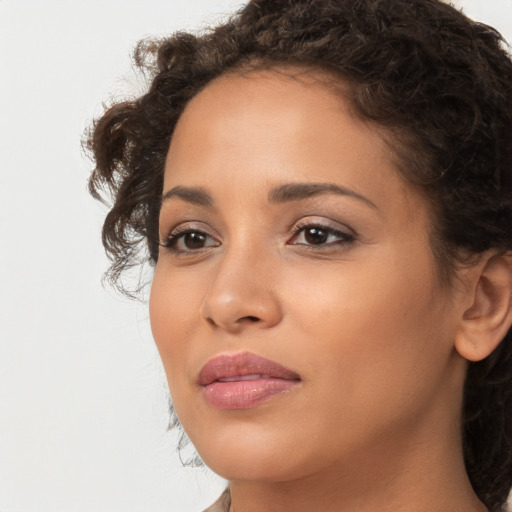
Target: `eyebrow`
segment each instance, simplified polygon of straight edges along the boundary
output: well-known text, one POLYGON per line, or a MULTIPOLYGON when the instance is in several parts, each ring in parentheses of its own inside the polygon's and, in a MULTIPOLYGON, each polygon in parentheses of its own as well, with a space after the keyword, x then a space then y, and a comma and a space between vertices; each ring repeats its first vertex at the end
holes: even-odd
MULTIPOLYGON (((276 204, 306 199, 326 193, 331 193, 355 198, 378 210, 378 208, 372 201, 352 190, 332 183, 289 183, 277 187, 271 190, 268 195, 269 202, 276 204)), ((162 203, 170 199, 175 197, 187 202, 201 206, 209 207, 213 207, 214 203, 212 196, 202 187, 192 187, 176 186, 164 193, 161 199, 162 203)))
POLYGON ((352 190, 332 183, 290 183, 279 186, 269 192, 269 202, 274 203, 281 203, 305 199, 327 193, 331 193, 355 198, 364 202, 377 210, 378 208, 372 201, 352 190))
POLYGON ((200 187, 190 187, 176 186, 166 192, 162 196, 161 201, 162 205, 166 201, 174 197, 181 199, 187 202, 201 206, 212 207, 214 202, 212 196, 204 189, 200 187))

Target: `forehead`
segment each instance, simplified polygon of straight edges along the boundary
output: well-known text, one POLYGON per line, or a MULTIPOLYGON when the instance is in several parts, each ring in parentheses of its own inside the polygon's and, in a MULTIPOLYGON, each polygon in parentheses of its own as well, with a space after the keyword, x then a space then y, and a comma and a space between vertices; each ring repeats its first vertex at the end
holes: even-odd
POLYGON ((258 190, 265 194, 270 187, 286 182, 334 182, 342 186, 348 186, 356 192, 382 200, 383 185, 391 189, 405 202, 413 190, 409 183, 405 182, 395 163, 395 158, 379 128, 356 117, 344 97, 349 89, 324 73, 314 74, 309 71, 293 68, 227 74, 213 81, 190 101, 180 119, 171 142, 166 164, 164 191, 178 185, 237 189, 253 193, 258 190))

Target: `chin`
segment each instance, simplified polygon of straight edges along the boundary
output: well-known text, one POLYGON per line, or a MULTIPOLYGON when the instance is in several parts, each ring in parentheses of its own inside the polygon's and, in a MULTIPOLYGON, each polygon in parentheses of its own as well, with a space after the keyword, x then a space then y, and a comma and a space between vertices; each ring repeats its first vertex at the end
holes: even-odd
POLYGON ((217 474, 230 481, 284 481, 298 478, 310 464, 305 460, 307 454, 296 447, 305 445, 298 441, 290 445, 290 438, 289 434, 285 437, 281 434, 273 435, 269 432, 255 431, 254 426, 252 428, 245 425, 244 428, 225 428, 217 432, 213 439, 211 435, 206 439, 202 436, 189 436, 205 464, 217 474))
POLYGON ((273 482, 281 482, 293 480, 300 478, 303 474, 306 466, 299 462, 295 463, 289 460, 283 460, 283 454, 276 451, 273 453, 253 453, 257 450, 247 452, 239 451, 216 456, 211 458, 211 464, 206 457, 205 464, 217 474, 230 481, 273 482))

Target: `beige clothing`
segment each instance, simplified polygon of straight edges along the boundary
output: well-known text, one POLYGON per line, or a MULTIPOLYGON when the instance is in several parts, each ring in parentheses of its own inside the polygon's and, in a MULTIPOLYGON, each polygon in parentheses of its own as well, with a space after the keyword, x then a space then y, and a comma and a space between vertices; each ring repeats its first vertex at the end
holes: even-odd
POLYGON ((202 512, 229 512, 231 501, 230 497, 229 488, 227 488, 219 498, 216 502, 202 512))

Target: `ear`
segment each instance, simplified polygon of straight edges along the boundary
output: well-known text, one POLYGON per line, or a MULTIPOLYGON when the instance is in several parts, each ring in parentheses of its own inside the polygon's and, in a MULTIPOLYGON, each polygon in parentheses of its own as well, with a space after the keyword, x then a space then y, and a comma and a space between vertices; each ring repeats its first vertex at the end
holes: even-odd
POLYGON ((479 361, 491 354, 507 333, 512 323, 512 252, 504 254, 486 254, 479 263, 470 269, 467 274, 468 282, 468 299, 466 303, 471 305, 464 310, 460 325, 455 337, 455 348, 462 357, 470 361, 479 361))

